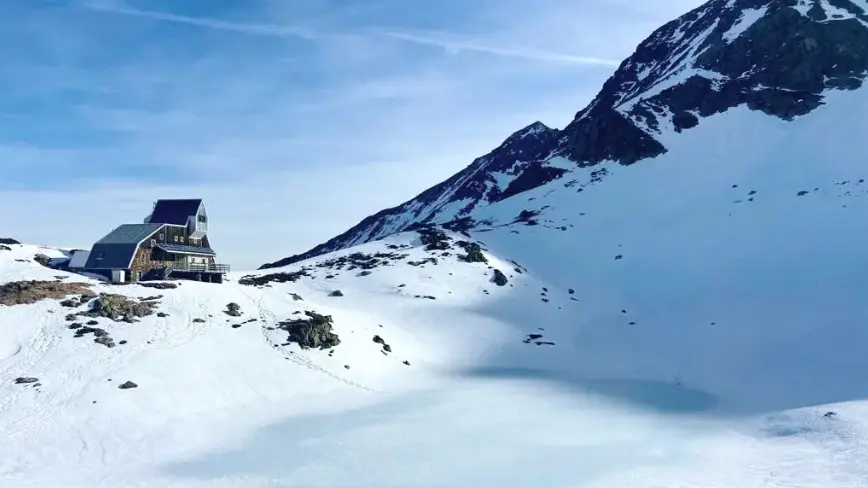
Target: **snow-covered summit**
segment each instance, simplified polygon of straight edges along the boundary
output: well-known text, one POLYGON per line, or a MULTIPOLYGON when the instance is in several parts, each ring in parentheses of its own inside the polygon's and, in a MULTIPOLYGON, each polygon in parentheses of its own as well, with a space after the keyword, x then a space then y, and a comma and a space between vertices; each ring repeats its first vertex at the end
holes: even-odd
MULTIPOLYGON (((461 172, 403 204, 374 214, 340 235, 304 253, 262 266, 278 266, 376 239, 410 228, 416 223, 445 222, 472 217, 478 209, 561 178, 568 170, 612 161, 624 165, 655 158, 673 149, 680 134, 701 124, 703 119, 740 106, 786 121, 808 114, 822 105, 830 90, 850 90, 860 88, 868 72, 868 10, 864 2, 847 0, 713 0, 657 29, 626 59, 604 85, 598 95, 562 130, 551 129, 538 122, 516 132, 491 153, 478 159, 461 172)), ((681 157, 702 157, 698 152, 681 157)), ((720 142, 726 141, 726 134, 719 134, 720 142)))

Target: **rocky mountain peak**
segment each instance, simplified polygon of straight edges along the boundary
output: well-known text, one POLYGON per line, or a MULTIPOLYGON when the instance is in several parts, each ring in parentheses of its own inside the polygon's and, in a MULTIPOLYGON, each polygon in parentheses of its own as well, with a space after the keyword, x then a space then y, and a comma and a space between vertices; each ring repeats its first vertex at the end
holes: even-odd
POLYGON ((564 132, 565 143, 557 152, 584 166, 607 160, 629 164, 661 154, 667 150, 655 136, 671 131, 678 132, 697 126, 700 119, 742 105, 787 120, 806 114, 821 105, 824 91, 830 89, 855 89, 861 86, 868 70, 868 6, 848 0, 713 0, 660 28, 639 45, 633 55, 626 59, 587 108, 579 112, 564 132))
POLYGON ((592 166, 606 161, 628 165, 666 153, 666 138, 699 125, 702 119, 741 106, 786 120, 805 115, 823 104, 825 90, 860 88, 868 73, 868 4, 863 0, 712 0, 659 28, 640 44, 604 84, 597 96, 562 130, 553 129, 538 121, 510 135, 499 147, 477 159, 459 173, 401 205, 370 216, 346 232, 306 253, 263 266, 280 266, 328 252, 380 238, 418 224, 466 219, 478 208, 546 184, 563 176, 571 167, 592 166))

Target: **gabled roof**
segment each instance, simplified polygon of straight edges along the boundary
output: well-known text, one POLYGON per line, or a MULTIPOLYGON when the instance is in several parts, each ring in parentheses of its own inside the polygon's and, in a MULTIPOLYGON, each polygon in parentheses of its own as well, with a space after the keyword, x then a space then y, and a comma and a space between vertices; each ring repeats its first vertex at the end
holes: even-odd
POLYGON ((158 200, 151 215, 150 220, 151 223, 159 223, 177 225, 186 225, 189 217, 195 215, 202 203, 202 199, 171 199, 167 200, 158 200))
POLYGON ((95 269, 128 269, 140 243, 155 233, 165 225, 152 223, 149 224, 124 224, 118 227, 95 243, 87 260, 86 268, 95 269))
POLYGON ((150 223, 148 224, 122 224, 98 241, 96 244, 134 244, 136 245, 159 229, 165 225, 162 223, 150 223))

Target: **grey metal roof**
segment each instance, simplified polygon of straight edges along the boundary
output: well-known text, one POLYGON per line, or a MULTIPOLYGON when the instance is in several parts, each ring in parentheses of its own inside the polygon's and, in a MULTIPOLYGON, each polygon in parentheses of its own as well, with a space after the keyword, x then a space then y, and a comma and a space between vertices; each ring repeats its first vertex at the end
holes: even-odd
POLYGON ((164 224, 123 224, 95 243, 87 260, 86 268, 95 269, 127 269, 130 265, 139 243, 162 228, 164 224))
POLYGON ((165 225, 157 222, 147 224, 125 224, 121 225, 95 243, 97 244, 132 244, 136 245, 165 225))
POLYGON ((156 247, 170 253, 200 254, 201 255, 216 255, 215 251, 209 247, 205 247, 173 244, 165 244, 159 243, 156 247))

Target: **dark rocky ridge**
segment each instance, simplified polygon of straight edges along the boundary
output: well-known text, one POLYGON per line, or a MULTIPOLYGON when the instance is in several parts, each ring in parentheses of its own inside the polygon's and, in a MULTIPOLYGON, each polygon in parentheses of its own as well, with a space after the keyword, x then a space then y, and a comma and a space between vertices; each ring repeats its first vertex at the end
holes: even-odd
POLYGON ((741 105, 786 120, 807 114, 822 104, 826 89, 860 89, 868 71, 868 23, 868 13, 849 0, 825 0, 840 13, 827 13, 819 0, 712 0, 653 31, 604 84, 597 96, 562 130, 550 129, 538 121, 514 134, 495 150, 479 159, 453 177, 429 189, 404 204, 373 214, 342 234, 306 252, 263 265, 261 269, 283 266, 319 255, 371 241, 409 229, 420 223, 443 223, 469 217, 475 209, 543 185, 562 176, 568 170, 550 164, 552 156, 563 156, 578 166, 592 166, 608 160, 626 165, 661 155, 668 150, 655 136, 670 124, 677 133, 699 125, 701 119, 741 105), (766 8, 765 13, 738 36, 727 37, 751 10, 766 8), (505 189, 498 186, 495 172, 513 177, 505 189), (668 85, 673 78, 684 81, 668 85), (464 203, 456 212, 454 203, 464 203))

